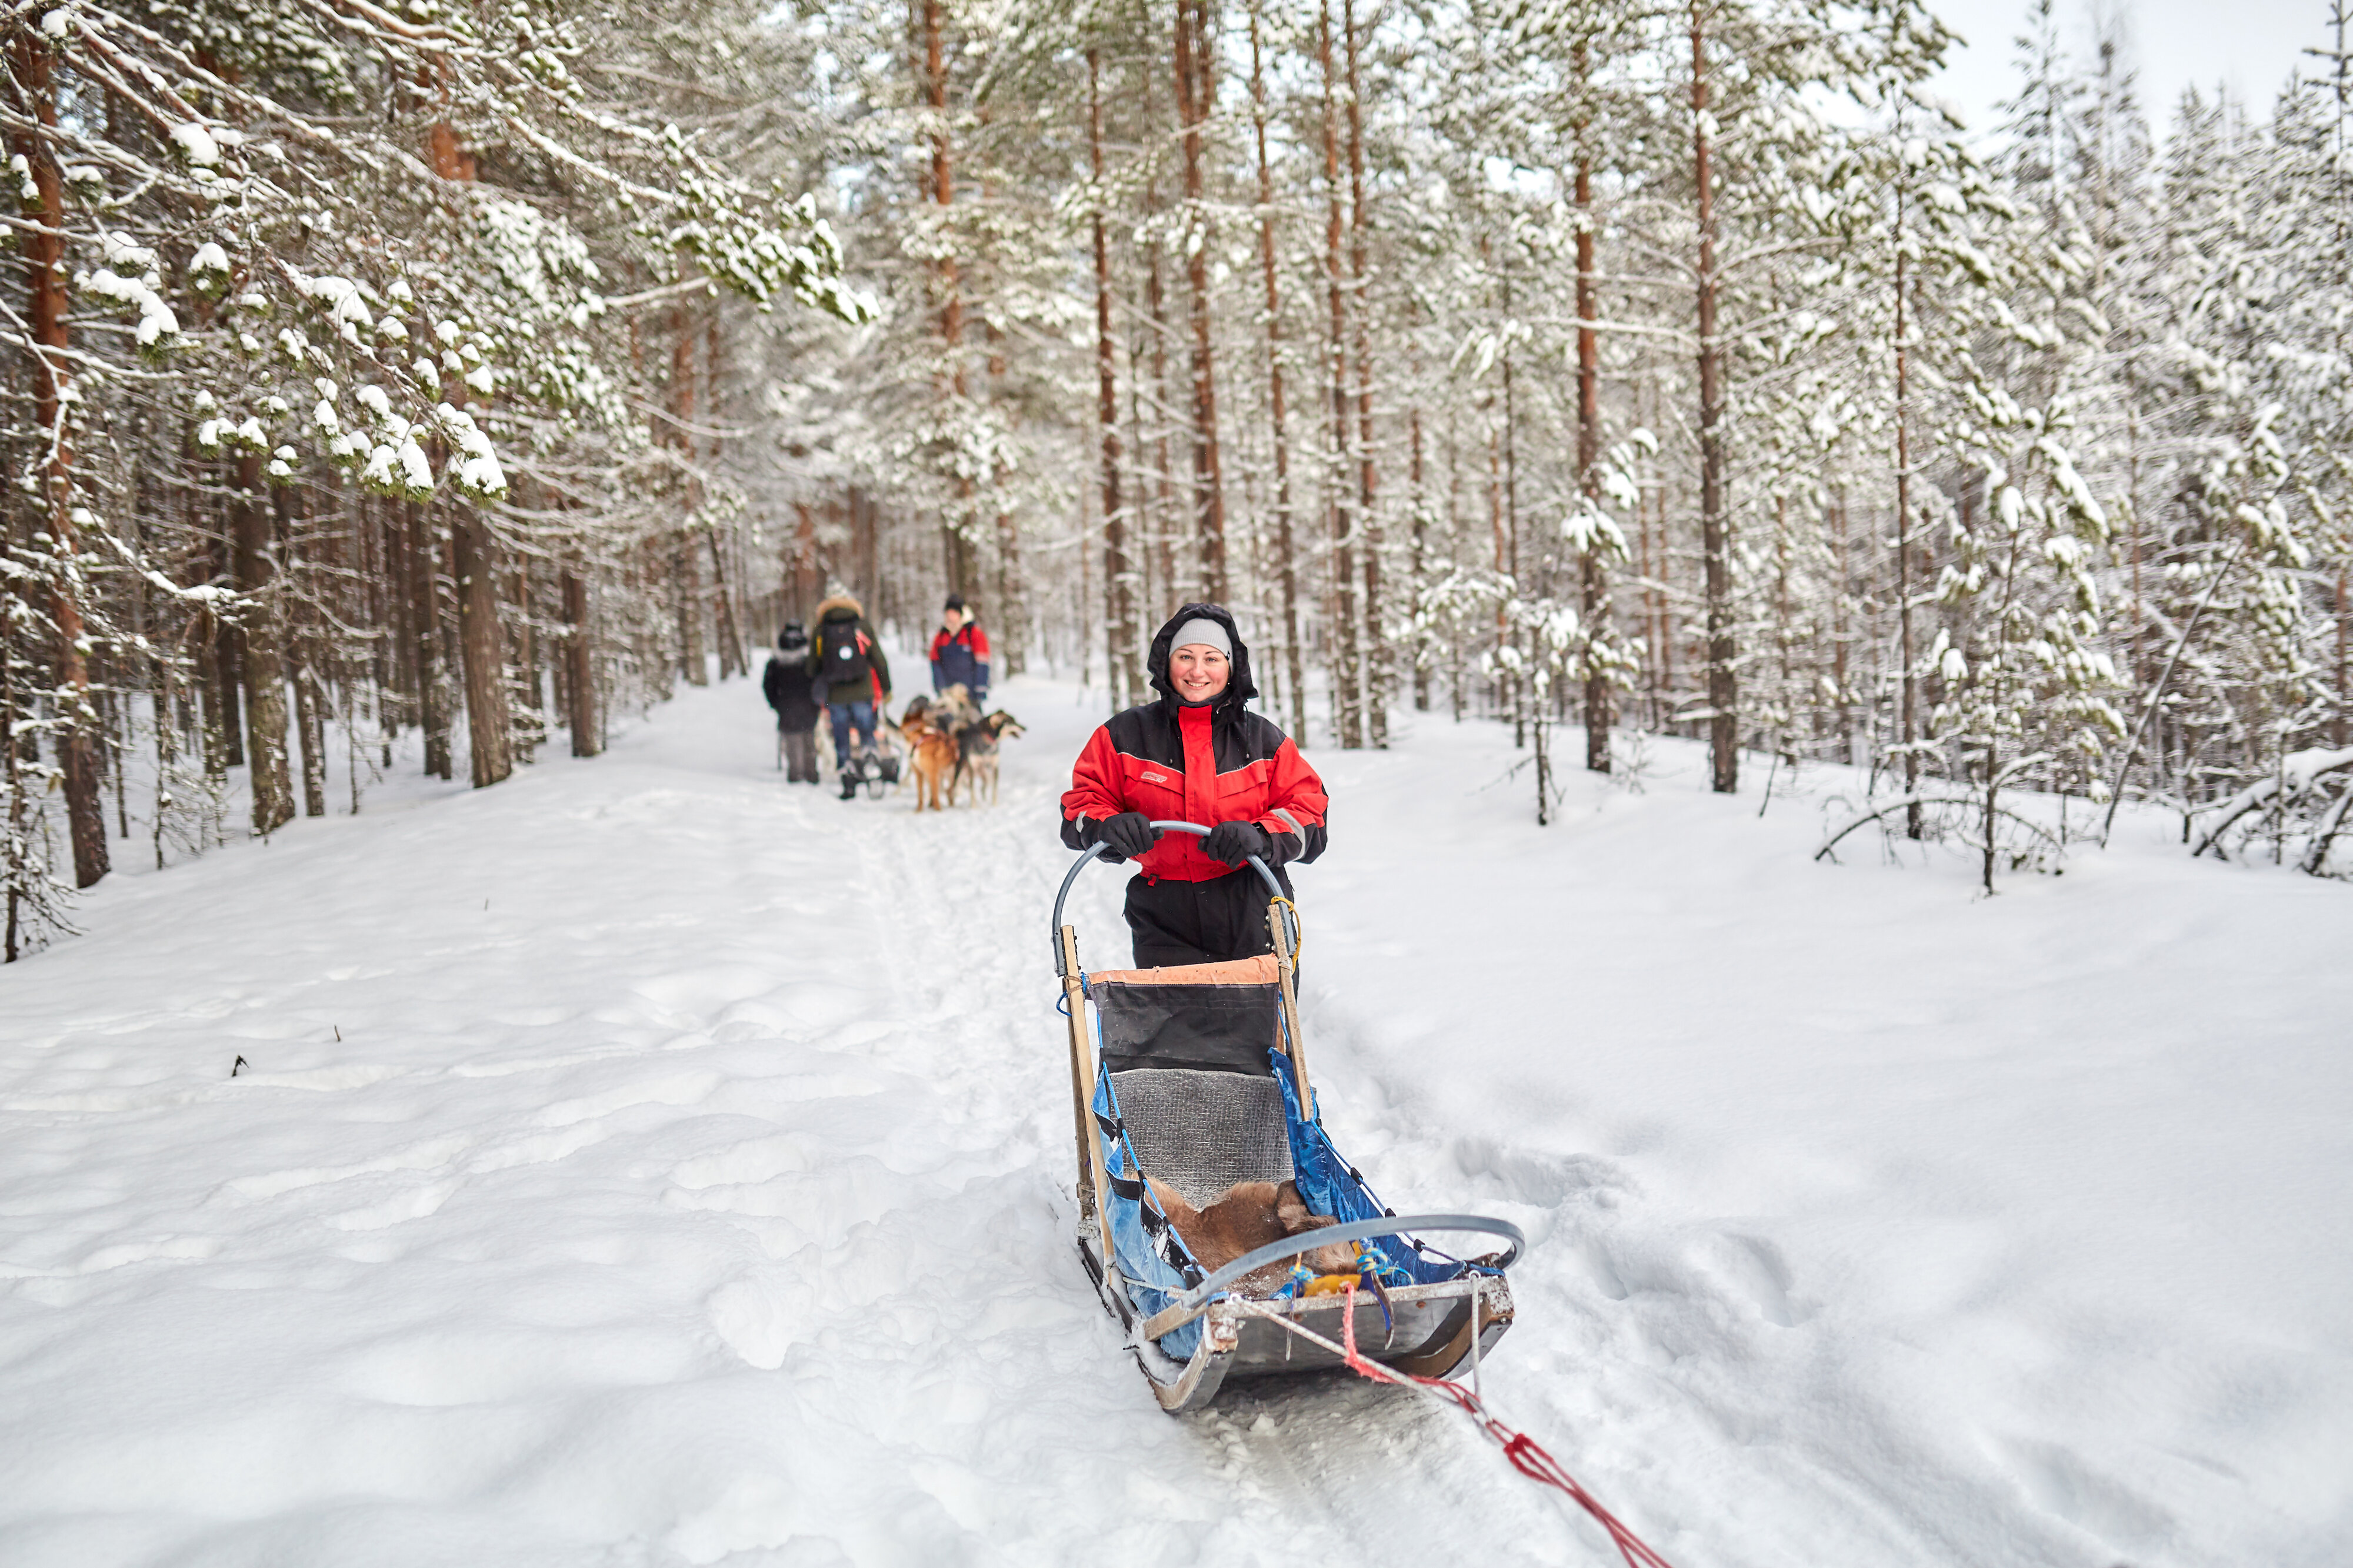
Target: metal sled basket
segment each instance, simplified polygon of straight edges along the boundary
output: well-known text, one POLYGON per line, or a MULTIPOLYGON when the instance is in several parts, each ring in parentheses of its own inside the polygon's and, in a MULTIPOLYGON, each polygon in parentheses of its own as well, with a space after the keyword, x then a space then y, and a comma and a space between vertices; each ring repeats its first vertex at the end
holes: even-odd
MULTIPOLYGON (((1103 852, 1098 846, 1073 863, 1055 899, 1056 963, 1067 1012, 1078 1166, 1078 1250, 1107 1308, 1123 1325, 1161 1405, 1173 1413, 1207 1406, 1228 1379, 1314 1372, 1339 1365, 1339 1359, 1267 1319, 1275 1310, 1335 1342, 1353 1300, 1355 1340, 1366 1356, 1412 1374, 1441 1378, 1493 1346, 1513 1321, 1514 1307, 1504 1273, 1525 1245, 1519 1229, 1504 1221, 1466 1215, 1398 1215, 1383 1205, 1324 1134, 1307 1070, 1295 997, 1296 917, 1270 869, 1254 857, 1250 863, 1269 889, 1273 954, 1240 962, 1088 973, 1080 967, 1075 931, 1062 919, 1068 893, 1080 872, 1103 852), (1202 1269, 1150 1192, 1147 1174, 1198 1207, 1241 1181, 1294 1182, 1311 1211, 1343 1222, 1260 1247, 1209 1273, 1202 1269), (1362 1271, 1383 1288, 1347 1294, 1244 1296, 1246 1276, 1342 1240, 1362 1244, 1362 1271), (1420 1233, 1481 1232, 1507 1238, 1503 1253, 1470 1260, 1451 1257, 1418 1237, 1420 1233)), ((1155 829, 1207 836, 1199 824, 1158 820, 1155 829)))

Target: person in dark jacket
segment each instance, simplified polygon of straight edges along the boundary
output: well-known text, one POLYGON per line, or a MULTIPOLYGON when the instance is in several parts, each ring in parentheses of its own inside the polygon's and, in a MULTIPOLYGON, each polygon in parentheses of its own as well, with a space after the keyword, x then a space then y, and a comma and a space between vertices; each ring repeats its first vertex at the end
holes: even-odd
POLYGON ((965 597, 952 595, 945 600, 941 630, 935 634, 929 652, 934 692, 944 692, 950 685, 964 684, 976 705, 984 704, 990 678, 991 647, 985 631, 970 614, 965 597))
POLYGON ((775 712, 790 784, 819 782, 814 727, 825 710, 812 689, 808 665, 809 637, 799 622, 788 622, 782 631, 764 672, 763 689, 767 703, 775 712))
POLYGON ((864 618, 857 599, 838 594, 821 602, 809 655, 812 685, 828 709, 841 773, 841 799, 851 799, 874 752, 878 709, 889 706, 892 688, 888 663, 879 638, 864 618))
POLYGON ((1278 726, 1244 705, 1256 695, 1245 645, 1229 611, 1216 605, 1187 604, 1158 632, 1146 662, 1157 700, 1129 709, 1096 730, 1073 765, 1071 787, 1061 798, 1063 842, 1077 850, 1107 844, 1110 860, 1134 859, 1139 872, 1127 888, 1125 911, 1139 968, 1245 959, 1271 951, 1267 890, 1247 861, 1254 854, 1270 865, 1288 895, 1288 864, 1312 862, 1324 849, 1327 796, 1321 780, 1278 726), (1150 821, 1174 819, 1211 826, 1209 837, 1153 833, 1150 821))

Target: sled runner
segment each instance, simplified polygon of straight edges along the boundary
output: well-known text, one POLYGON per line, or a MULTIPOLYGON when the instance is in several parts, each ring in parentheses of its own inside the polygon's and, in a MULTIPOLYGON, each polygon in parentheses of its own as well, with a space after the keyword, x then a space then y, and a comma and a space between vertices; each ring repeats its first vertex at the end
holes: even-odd
MULTIPOLYGON (((1273 954, 1240 962, 1087 973, 1063 907, 1079 872, 1103 852, 1100 846, 1082 854, 1063 879, 1053 907, 1057 970, 1067 1012, 1078 1163, 1079 1252, 1108 1310, 1121 1322, 1162 1407, 1173 1413, 1206 1407, 1228 1379, 1292 1374, 1338 1367, 1342 1359, 1268 1320, 1271 1310, 1336 1342, 1353 1301, 1355 1342, 1367 1357, 1414 1376, 1444 1377, 1490 1350, 1514 1320, 1505 1271, 1525 1244, 1515 1226, 1477 1215, 1398 1215, 1383 1205, 1324 1134, 1307 1069, 1295 999, 1296 913, 1269 868, 1255 857, 1250 862, 1269 889, 1273 954), (1243 1183, 1271 1194, 1292 1183, 1309 1213, 1340 1222, 1300 1230, 1208 1269, 1168 1216, 1208 1207, 1243 1183), (1503 1253, 1465 1260, 1419 1239, 1423 1233, 1483 1233, 1507 1239, 1503 1253), (1339 1274, 1316 1275, 1296 1260, 1352 1242, 1360 1289, 1343 1291, 1339 1274)), ((1155 829, 1207 836, 1198 824, 1157 820, 1155 829)))

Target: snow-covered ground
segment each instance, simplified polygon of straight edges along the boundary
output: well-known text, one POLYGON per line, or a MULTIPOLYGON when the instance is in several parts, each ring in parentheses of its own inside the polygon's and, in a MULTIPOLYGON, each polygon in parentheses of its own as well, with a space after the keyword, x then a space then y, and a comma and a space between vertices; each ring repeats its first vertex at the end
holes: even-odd
MULTIPOLYGON (((1444 1411, 1346 1379, 1234 1389, 1204 1418, 1159 1414, 1070 1248, 1070 1112, 1045 916, 1061 866, 1050 805, 1093 711, 1077 689, 1037 679, 998 694, 1023 721, 998 808, 933 816, 780 784, 757 694, 744 683, 684 694, 593 763, 553 757, 491 792, 406 781, 342 816, 98 890, 79 937, 0 973, 0 1563, 35 1565, 545 1565, 1615 1561, 1597 1534, 1444 1411)), ((1302 873, 1309 1038, 1334 1135, 1398 1207, 1484 1207, 1528 1228, 1516 1326, 1487 1369, 1489 1395, 1680 1566, 2338 1564, 2353 1560, 2353 889, 2185 859, 2151 819, 2111 852, 1974 900, 1968 866, 1814 865, 1815 805, 1705 795, 1688 752, 1662 746, 1641 792, 1576 774, 1561 822, 1536 829, 1505 732, 1421 715, 1388 755, 1313 753, 1335 795, 1332 853, 1302 873)), ((1082 887, 1082 953, 1123 961, 1114 872, 1082 887)))

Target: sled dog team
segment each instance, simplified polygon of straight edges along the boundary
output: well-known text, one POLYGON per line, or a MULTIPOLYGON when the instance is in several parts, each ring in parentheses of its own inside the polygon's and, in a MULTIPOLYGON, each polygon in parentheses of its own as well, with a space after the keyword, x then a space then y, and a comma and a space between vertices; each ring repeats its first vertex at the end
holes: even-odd
POLYGON ((860 786, 898 783, 902 758, 881 743, 880 731, 889 729, 904 750, 916 791, 916 809, 944 809, 969 782, 973 800, 997 800, 998 753, 1003 740, 1025 732, 1010 713, 983 711, 988 684, 990 647, 986 635, 960 595, 949 596, 930 652, 934 696, 916 696, 895 723, 889 720, 892 691, 889 660, 856 598, 836 594, 819 604, 814 633, 796 622, 786 625, 764 676, 764 692, 777 719, 781 757, 790 783, 819 783, 818 724, 826 720, 843 800, 854 799, 860 786))

